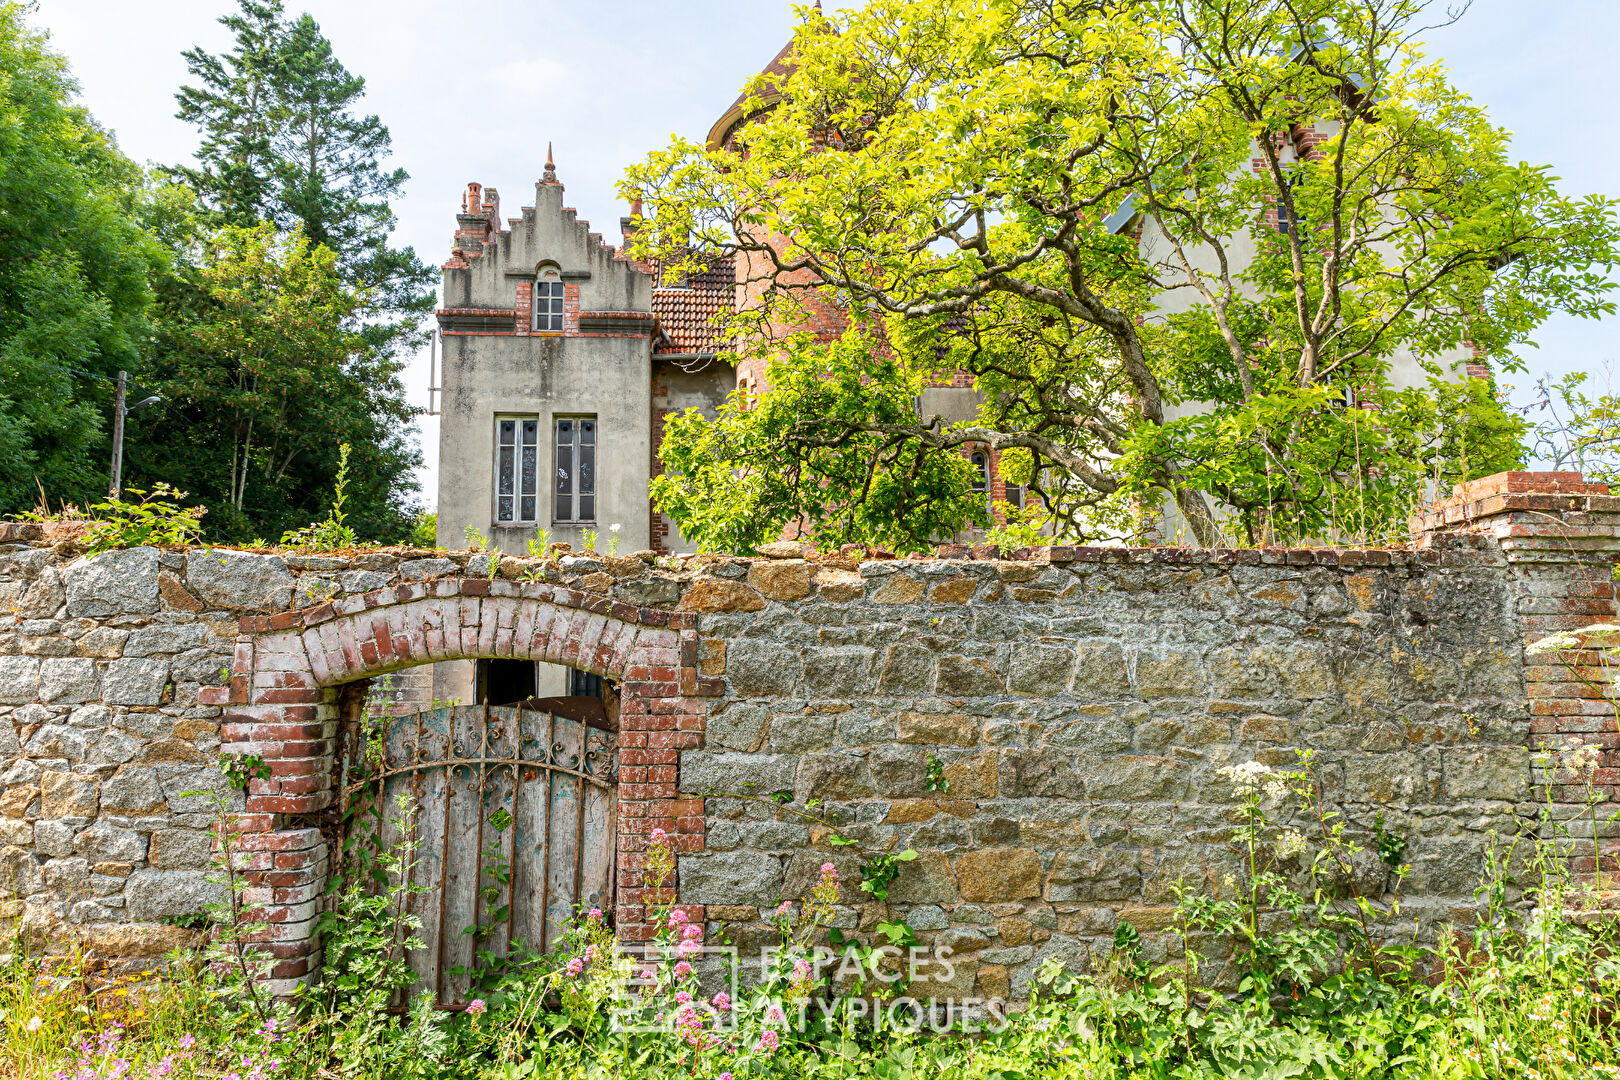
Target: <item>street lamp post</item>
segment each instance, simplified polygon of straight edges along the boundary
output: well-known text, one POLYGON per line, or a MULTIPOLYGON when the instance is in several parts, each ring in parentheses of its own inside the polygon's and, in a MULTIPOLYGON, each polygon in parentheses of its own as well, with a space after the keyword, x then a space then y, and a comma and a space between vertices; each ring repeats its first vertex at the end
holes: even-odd
POLYGON ((125 419, 127 414, 149 405, 161 402, 162 398, 158 395, 150 396, 132 406, 126 406, 126 397, 128 386, 127 372, 121 369, 117 376, 113 422, 109 498, 116 499, 120 497, 125 419))

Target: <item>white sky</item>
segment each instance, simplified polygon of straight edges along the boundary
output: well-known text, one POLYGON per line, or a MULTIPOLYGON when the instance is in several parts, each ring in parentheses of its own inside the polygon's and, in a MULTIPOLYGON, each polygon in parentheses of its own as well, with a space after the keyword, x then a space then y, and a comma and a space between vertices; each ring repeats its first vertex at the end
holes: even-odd
MULTIPOLYGON (((287 0, 288 11, 314 14, 342 63, 369 83, 365 105, 391 128, 395 164, 413 176, 399 205, 397 238, 433 265, 447 257, 463 186, 473 180, 499 188, 505 217, 530 201, 550 140, 569 200, 611 244, 618 241, 619 204, 613 187, 626 166, 676 133, 700 141, 749 75, 761 69, 792 35, 789 0, 479 0, 287 0)), ((1477 0, 1459 23, 1429 34, 1429 54, 1446 59, 1458 85, 1488 107, 1495 121, 1513 131, 1515 157, 1552 167, 1566 193, 1620 195, 1620 120, 1610 89, 1615 41, 1620 39, 1620 4, 1612 0, 1477 0)), ((48 29, 82 85, 84 102, 136 160, 168 164, 188 158, 196 143, 195 131, 174 118, 174 91, 187 78, 181 52, 195 44, 223 52, 230 34, 214 20, 236 7, 234 0, 41 0, 32 22, 48 29)), ((1532 373, 1597 370, 1620 356, 1613 342, 1614 318, 1598 323, 1555 318, 1536 336, 1541 348, 1525 353, 1532 373)), ((431 502, 436 485, 437 419, 424 417, 422 491, 431 502)), ((425 404, 428 364, 425 352, 404 375, 412 402, 425 404)), ((1527 400, 1532 377, 1514 376, 1519 398, 1527 400)))

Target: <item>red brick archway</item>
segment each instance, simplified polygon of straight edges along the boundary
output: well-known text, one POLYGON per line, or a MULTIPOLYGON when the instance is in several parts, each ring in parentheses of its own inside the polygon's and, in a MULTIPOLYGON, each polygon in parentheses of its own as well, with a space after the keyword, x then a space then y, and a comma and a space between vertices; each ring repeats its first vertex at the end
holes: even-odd
POLYGON ((334 801, 340 687, 413 665, 440 661, 494 658, 527 659, 561 664, 620 680, 622 693, 618 761, 617 918, 621 938, 647 938, 641 872, 647 836, 655 828, 664 828, 683 852, 703 848, 703 800, 677 798, 678 752, 702 745, 706 698, 722 692, 719 680, 698 678, 696 615, 619 603, 606 597, 542 583, 463 578, 397 585, 306 609, 241 619, 230 684, 205 691, 205 703, 225 705, 222 750, 228 755, 258 755, 270 766, 270 778, 250 782, 244 811, 235 823, 250 880, 249 902, 263 907, 278 991, 310 975, 319 963, 315 921, 329 869, 319 820, 334 801))

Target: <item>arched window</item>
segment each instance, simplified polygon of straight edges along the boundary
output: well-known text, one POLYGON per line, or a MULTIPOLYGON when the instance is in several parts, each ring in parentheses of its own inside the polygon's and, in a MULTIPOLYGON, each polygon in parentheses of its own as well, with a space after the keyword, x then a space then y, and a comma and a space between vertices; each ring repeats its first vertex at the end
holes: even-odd
POLYGON ((564 289, 559 270, 555 265, 543 264, 537 269, 532 298, 533 326, 534 332, 546 332, 559 333, 563 331, 564 289))

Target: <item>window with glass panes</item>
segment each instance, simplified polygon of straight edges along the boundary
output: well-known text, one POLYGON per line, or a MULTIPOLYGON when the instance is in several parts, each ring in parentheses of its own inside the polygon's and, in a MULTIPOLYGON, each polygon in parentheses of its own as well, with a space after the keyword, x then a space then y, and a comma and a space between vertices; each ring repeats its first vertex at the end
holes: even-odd
POLYGON ((564 286, 561 281, 539 280, 535 283, 532 298, 532 306, 534 321, 534 330, 538 332, 559 332, 563 331, 564 293, 564 286))
POLYGON ((975 452, 970 455, 970 462, 974 470, 972 484, 972 490, 985 498, 987 508, 989 504, 990 480, 989 464, 987 455, 980 452, 975 452))
POLYGON ((555 465, 556 476, 554 520, 562 522, 590 522, 595 520, 595 487, 597 436, 597 423, 594 417, 559 418, 556 422, 555 465))
POLYGON ((536 523, 538 518, 538 417, 532 416, 497 417, 496 508, 496 524, 536 523))

